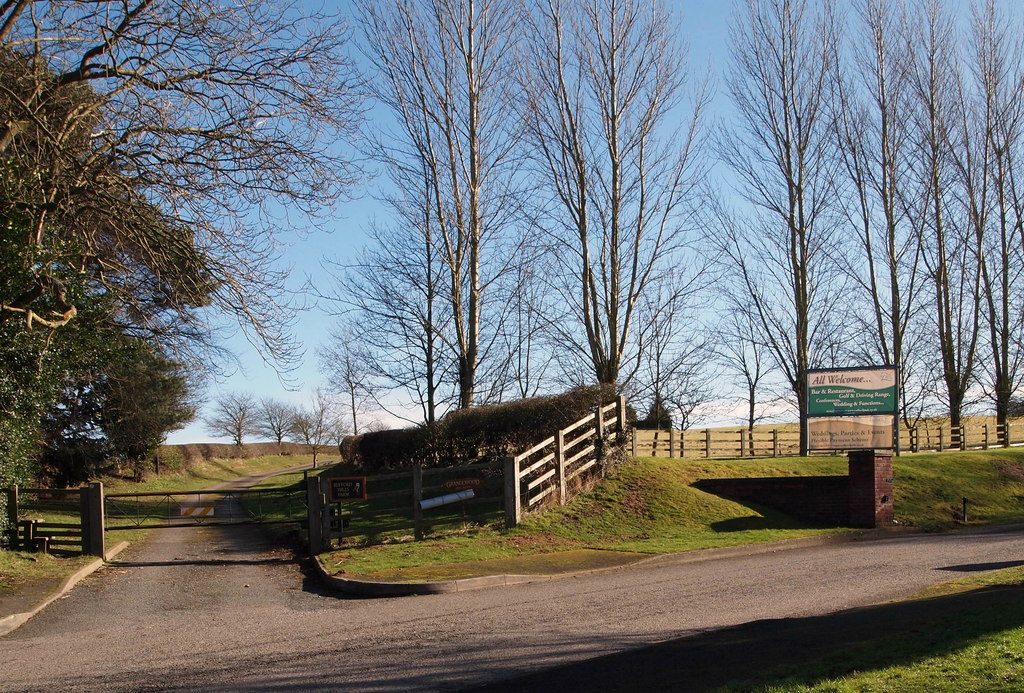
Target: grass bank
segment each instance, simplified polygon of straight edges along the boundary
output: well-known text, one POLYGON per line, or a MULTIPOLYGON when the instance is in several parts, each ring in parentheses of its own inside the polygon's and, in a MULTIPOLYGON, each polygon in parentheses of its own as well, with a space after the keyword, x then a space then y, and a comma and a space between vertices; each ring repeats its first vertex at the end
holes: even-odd
MULTIPOLYGON (((524 568, 522 558, 572 550, 614 551, 643 556, 771 541, 847 530, 841 528, 813 526, 767 508, 746 506, 693 488, 691 484, 701 478, 821 475, 846 474, 846 457, 713 460, 684 460, 642 457, 622 466, 592 492, 563 507, 530 517, 511 532, 491 527, 468 526, 460 533, 434 537, 421 542, 399 541, 368 546, 350 545, 321 556, 330 571, 343 575, 392 580, 416 580, 467 577, 491 573, 507 559, 516 558, 518 571, 524 568)), ((920 454, 900 456, 894 462, 896 519, 899 524, 933 531, 953 528, 959 524, 962 497, 969 497, 969 524, 992 524, 1024 519, 1024 449, 920 454)), ((551 560, 538 557, 539 564, 551 560)))

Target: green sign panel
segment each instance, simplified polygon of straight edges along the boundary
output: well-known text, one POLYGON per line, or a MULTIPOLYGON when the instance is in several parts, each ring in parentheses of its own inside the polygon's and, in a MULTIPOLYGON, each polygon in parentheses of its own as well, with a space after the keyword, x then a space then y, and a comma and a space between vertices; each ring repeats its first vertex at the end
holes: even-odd
POLYGON ((807 416, 896 414, 898 405, 896 391, 896 372, 894 368, 863 368, 855 369, 807 372, 807 416))

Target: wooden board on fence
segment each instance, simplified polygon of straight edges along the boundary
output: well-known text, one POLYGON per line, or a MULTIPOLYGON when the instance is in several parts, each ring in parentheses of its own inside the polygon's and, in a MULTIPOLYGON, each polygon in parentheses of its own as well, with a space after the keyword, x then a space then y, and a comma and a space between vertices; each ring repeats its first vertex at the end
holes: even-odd
POLYGON ((328 493, 330 502, 334 503, 347 501, 362 500, 367 500, 367 477, 333 477, 327 479, 329 491, 328 493))

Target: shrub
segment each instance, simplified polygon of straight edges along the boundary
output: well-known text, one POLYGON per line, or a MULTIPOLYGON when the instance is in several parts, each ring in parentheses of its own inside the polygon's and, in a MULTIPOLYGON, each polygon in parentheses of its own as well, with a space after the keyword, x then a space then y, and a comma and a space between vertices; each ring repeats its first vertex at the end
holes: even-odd
POLYGON ((599 405, 613 401, 616 395, 612 386, 588 386, 576 388, 560 395, 524 399, 502 404, 477 407, 454 411, 433 425, 373 432, 346 438, 341 445, 342 458, 348 463, 372 472, 417 464, 427 467, 451 466, 480 461, 493 461, 531 446, 590 413, 599 405))

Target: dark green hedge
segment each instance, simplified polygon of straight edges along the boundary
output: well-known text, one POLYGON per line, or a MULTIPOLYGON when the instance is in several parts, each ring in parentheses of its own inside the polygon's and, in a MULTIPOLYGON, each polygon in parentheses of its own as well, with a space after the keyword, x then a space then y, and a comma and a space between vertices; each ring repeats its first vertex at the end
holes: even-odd
POLYGON ((615 400, 616 394, 612 386, 584 386, 559 395, 523 399, 503 404, 477 407, 454 411, 433 425, 373 432, 346 438, 342 445, 342 458, 351 465, 373 472, 418 464, 426 467, 449 466, 495 460, 530 447, 593 411, 598 404, 606 404, 615 400))

